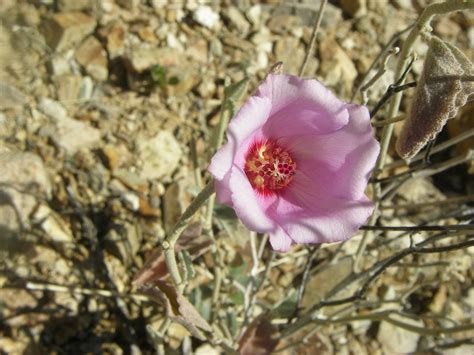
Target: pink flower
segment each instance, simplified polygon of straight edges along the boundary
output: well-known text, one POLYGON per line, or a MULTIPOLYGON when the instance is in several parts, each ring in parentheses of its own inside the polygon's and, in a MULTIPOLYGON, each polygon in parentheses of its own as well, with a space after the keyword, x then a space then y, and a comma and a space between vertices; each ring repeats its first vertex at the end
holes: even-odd
POLYGON ((319 82, 281 74, 271 74, 259 87, 256 94, 247 101, 230 123, 227 132, 228 141, 214 156, 208 170, 214 176, 217 200, 233 208, 246 227, 251 230, 269 234, 272 248, 279 251, 288 251, 291 245, 297 243, 320 243, 341 241, 350 238, 373 212, 373 204, 364 193, 370 173, 374 166, 379 150, 379 145, 372 133, 369 114, 366 107, 342 102, 319 82))

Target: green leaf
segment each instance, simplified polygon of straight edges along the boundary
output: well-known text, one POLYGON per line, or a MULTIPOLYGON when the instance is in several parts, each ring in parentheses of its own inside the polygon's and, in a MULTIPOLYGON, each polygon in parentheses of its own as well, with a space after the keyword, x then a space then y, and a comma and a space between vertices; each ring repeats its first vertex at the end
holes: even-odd
POLYGON ((238 219, 234 209, 231 208, 227 206, 219 204, 215 204, 214 212, 217 218, 224 220, 230 221, 234 221, 238 219))
POLYGON ((234 289, 234 291, 230 293, 230 298, 232 302, 236 305, 244 305, 244 295, 241 291, 234 289))
POLYGON ((151 68, 150 73, 151 78, 154 84, 161 87, 165 85, 166 85, 167 80, 166 79, 166 69, 160 65, 156 65, 151 68))
POLYGON ((174 76, 173 76, 168 79, 168 84, 171 85, 175 85, 179 84, 180 81, 178 77, 174 76))
POLYGON ((231 334, 235 336, 237 334, 238 328, 238 324, 237 317, 235 312, 227 312, 226 315, 227 320, 228 328, 231 334))
POLYGON ((224 101, 225 109, 231 110, 231 116, 233 116, 235 109, 246 94, 247 92, 248 86, 250 79, 247 77, 238 82, 234 84, 227 86, 224 90, 224 101))
POLYGON ((248 283, 250 279, 249 275, 248 277, 248 272, 249 268, 243 257, 239 254, 237 254, 229 268, 229 276, 238 282, 245 287, 248 283))
POLYGON ((270 318, 289 318, 294 312, 297 306, 297 293, 293 288, 290 292, 288 297, 286 298, 281 302, 272 310, 270 314, 270 318))
POLYGON ((183 263, 185 267, 185 270, 187 275, 187 279, 189 279, 194 278, 195 274, 195 272, 192 263, 191 257, 188 251, 184 250, 183 250, 179 252, 179 257, 180 259, 183 263))
POLYGON ((192 290, 190 295, 190 299, 192 303, 206 321, 210 321, 211 317, 212 303, 212 291, 208 287, 203 285, 192 290))

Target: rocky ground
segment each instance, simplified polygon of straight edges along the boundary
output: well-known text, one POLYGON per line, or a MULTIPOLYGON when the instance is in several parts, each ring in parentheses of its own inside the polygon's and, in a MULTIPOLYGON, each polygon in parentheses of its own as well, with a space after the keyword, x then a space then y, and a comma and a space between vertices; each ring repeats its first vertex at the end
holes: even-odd
MULTIPOLYGON (((167 353, 215 354, 220 347, 194 339, 184 327, 173 322, 165 336, 156 335, 165 318, 163 307, 138 294, 131 281, 208 177, 205 170, 209 161, 210 136, 218 121, 225 85, 250 77, 249 94, 274 63, 282 60, 285 72, 297 75, 309 44, 320 1, 228 1, 216 2, 148 0, 0 0, 0 333, 0 352, 9 354, 74 353, 151 353, 164 348, 167 353)), ((341 0, 328 3, 315 48, 305 74, 318 79, 347 101, 378 55, 395 34, 412 24, 429 0, 341 0)), ((408 323, 420 328, 448 327, 473 322, 472 248, 449 252, 410 256, 385 271, 369 290, 370 302, 355 305, 359 313, 388 310, 410 314, 408 323)), ((247 231, 220 206, 216 206, 216 241, 200 238, 200 227, 188 231, 191 245, 184 247, 194 260, 195 275, 186 290, 189 299, 207 321, 219 319, 235 334, 235 324, 242 320, 243 297, 252 264, 247 231), (217 309, 211 295, 216 264, 209 250, 219 248, 226 270, 217 309)), ((472 353, 473 327, 451 334, 421 334, 380 319, 363 319, 320 325, 316 332, 282 340, 276 349, 289 354, 373 353, 386 354, 442 350, 454 354, 472 353), (290 345, 306 336, 307 342, 290 345)), ((383 207, 381 219, 385 225, 455 224, 472 219, 473 182, 466 163, 434 177, 408 180, 383 207), (421 206, 412 205, 455 198, 459 202, 421 206)), ((362 233, 346 244, 323 246, 314 258, 302 304, 306 308, 327 297, 353 270, 352 260, 362 233)), ((309 251, 299 246, 287 255, 275 255, 266 285, 261 288, 253 316, 295 299, 309 251)), ((471 60, 474 55, 474 17, 472 12, 441 17, 433 23, 434 33, 462 49, 471 60)), ((363 264, 364 269, 410 245, 409 235, 391 231, 373 237, 363 264)), ((372 107, 395 79, 393 59, 382 77, 367 91, 368 106, 372 107)), ((440 142, 472 128, 472 101, 441 136, 440 142)), ((445 161, 473 144, 465 141, 432 158, 445 161)), ((407 170, 393 151, 385 177, 407 170)), ((423 61, 417 59, 408 78, 415 81, 421 73, 423 61)), ((414 48, 422 60, 428 46, 422 40, 414 48)), ((447 245, 467 234, 460 233, 438 244, 447 245)), ((401 110, 406 112, 411 94, 408 90, 401 110)), ((414 235, 415 240, 427 239, 427 231, 414 235)), ((268 246, 263 252, 263 260, 270 262, 268 246)), ((330 307, 325 316, 344 309, 330 307)), ((383 108, 377 119, 385 118, 383 108)))

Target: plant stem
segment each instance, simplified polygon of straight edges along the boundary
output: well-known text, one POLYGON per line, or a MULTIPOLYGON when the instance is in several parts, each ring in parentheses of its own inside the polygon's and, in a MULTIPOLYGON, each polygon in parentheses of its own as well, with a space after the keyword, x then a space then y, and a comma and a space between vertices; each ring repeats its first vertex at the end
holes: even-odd
MULTIPOLYGON (((93 289, 74 286, 66 286, 55 284, 48 283, 26 282, 25 288, 29 290, 37 290, 55 292, 63 292, 67 293, 93 296, 110 297, 130 298, 136 301, 142 302, 146 302, 150 300, 149 298, 143 295, 139 294, 132 294, 122 293, 114 291, 102 289, 93 289)), ((6 285, 4 288, 8 288, 6 285)))
MULTIPOLYGON (((454 0, 441 3, 432 4, 426 7, 416 22, 416 24, 409 34, 407 39, 404 44, 397 67, 395 76, 396 78, 400 77, 408 65, 412 51, 413 46, 420 33, 426 29, 434 16, 451 12, 470 9, 474 9, 474 0, 454 0)), ((384 165, 391 137, 393 132, 394 124, 392 124, 385 127, 382 133, 381 150, 376 166, 376 170, 381 170, 384 165)), ((392 96, 391 104, 389 110, 388 119, 393 118, 397 115, 401 101, 402 93, 400 92, 392 96)), ((404 80, 400 83, 403 84, 404 80)))
MULTIPOLYGON (((379 262, 367 271, 354 275, 352 282, 368 274, 370 275, 358 291, 351 296, 340 299, 326 301, 324 300, 312 307, 309 313, 301 317, 294 323, 288 326, 281 335, 281 338, 287 337, 308 325, 313 323, 324 322, 320 324, 325 324, 331 319, 321 319, 317 318, 317 311, 323 307, 332 306, 336 306, 348 303, 353 303, 363 298, 372 282, 378 278, 386 269, 409 255, 416 254, 424 254, 445 252, 467 248, 474 246, 474 240, 471 239, 455 244, 439 247, 421 247, 423 242, 405 249, 379 262)), ((446 334, 459 331, 465 328, 447 328, 442 330, 441 333, 446 334)), ((469 330, 474 325, 467 325, 469 330)), ((431 331, 439 331, 439 329, 435 330, 426 330, 431 331)), ((393 323, 398 326, 402 325, 393 323)), ((347 322, 346 318, 343 322, 347 322)))
POLYGON ((405 231, 409 232, 430 231, 457 231, 474 230, 474 225, 466 225, 460 224, 462 225, 436 225, 414 226, 379 226, 367 225, 360 228, 361 230, 382 231, 405 231))
MULTIPOLYGON (((395 78, 401 78, 407 67, 410 61, 413 46, 420 33, 428 28, 429 24, 434 16, 451 12, 470 9, 474 9, 474 0, 453 0, 441 3, 437 3, 427 6, 419 17, 403 45, 401 54, 398 63, 395 75, 395 78)), ((374 171, 376 175, 383 170, 395 123, 392 123, 384 126, 380 143, 381 147, 380 153, 374 171)), ((391 99, 387 119, 392 119, 397 116, 403 93, 401 90, 393 95, 391 99)), ((355 256, 354 269, 358 271, 361 258, 366 248, 369 234, 364 233, 355 256)), ((375 224, 379 203, 376 204, 373 216, 369 219, 369 224, 375 224)), ((375 194, 375 200, 378 200, 378 192, 380 192, 380 184, 375 184, 374 188, 375 194)), ((404 84, 406 78, 402 78, 400 85, 404 84)))
POLYGON ((458 165, 468 162, 472 161, 474 157, 474 150, 468 150, 465 154, 461 156, 457 156, 446 161, 436 164, 430 165, 426 167, 422 165, 398 174, 395 174, 386 178, 377 179, 372 183, 382 183, 400 179, 408 177, 409 178, 425 178, 434 175, 458 165))
POLYGON ((357 94, 359 92, 366 81, 369 75, 380 61, 387 56, 387 53, 391 50, 394 45, 400 38, 400 37, 413 28, 414 24, 411 25, 400 31, 394 34, 390 40, 381 51, 374 60, 369 68, 365 73, 360 82, 354 91, 350 101, 354 101, 357 94))
MULTIPOLYGON (((431 149, 431 154, 435 154, 459 143, 473 136, 474 136, 474 128, 472 128, 442 143, 438 144, 431 149)), ((390 169, 399 167, 407 165, 407 161, 400 159, 386 165, 385 165, 384 169, 390 169)), ((423 159, 425 154, 424 152, 420 152, 414 157, 409 160, 410 164, 423 159)))
POLYGON ((382 127, 386 125, 402 121, 406 118, 405 117, 404 115, 400 115, 391 119, 380 120, 376 120, 372 122, 372 126, 375 127, 382 127))
POLYGON ((197 211, 214 192, 214 182, 211 180, 195 198, 181 216, 175 226, 162 243, 162 247, 164 251, 165 259, 168 270, 175 284, 181 292, 184 285, 177 265, 175 251, 175 244, 187 226, 189 222, 197 211))
POLYGON ((287 324, 291 324, 292 320, 297 317, 299 312, 306 287, 309 277, 310 270, 317 252, 321 245, 317 245, 308 248, 309 252, 307 253, 309 254, 303 271, 302 278, 298 291, 297 295, 296 306, 292 316, 288 318, 287 324))
POLYGON ((255 304, 256 297, 259 292, 260 291, 269 275, 270 270, 272 266, 272 262, 277 252, 272 251, 269 258, 266 262, 264 273, 259 281, 255 280, 252 284, 251 292, 248 303, 245 305, 243 322, 239 337, 242 336, 247 328, 253 307, 255 304))
POLYGON ((391 310, 387 310, 385 311, 377 312, 346 317, 333 319, 314 319, 324 324, 333 323, 346 323, 359 320, 370 320, 385 321, 403 329, 423 335, 428 336, 438 336, 442 334, 450 334, 468 331, 474 329, 474 323, 457 326, 442 328, 430 328, 422 327, 400 321, 390 317, 391 314, 401 315, 399 311, 391 310))
POLYGON ((301 66, 298 74, 300 77, 303 76, 305 70, 310 57, 313 52, 313 51, 317 36, 317 34, 319 30, 322 18, 327 2, 327 0, 322 0, 320 6, 314 27, 309 47, 306 52, 306 54, 303 62, 301 66))
POLYGON ((460 204, 468 202, 474 201, 474 194, 469 194, 469 195, 453 197, 442 200, 438 200, 429 202, 419 203, 392 204, 387 205, 383 205, 379 208, 382 210, 389 210, 396 209, 394 210, 403 209, 419 209, 427 207, 444 205, 453 204, 460 204))

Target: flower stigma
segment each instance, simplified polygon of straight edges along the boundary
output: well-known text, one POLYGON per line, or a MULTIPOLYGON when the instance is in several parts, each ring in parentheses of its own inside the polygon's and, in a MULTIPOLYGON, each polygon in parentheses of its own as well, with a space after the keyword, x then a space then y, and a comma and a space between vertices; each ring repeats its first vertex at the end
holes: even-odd
POLYGON ((257 141, 252 144, 246 156, 246 161, 244 170, 249 181, 254 189, 261 194, 266 195, 279 192, 290 184, 296 172, 296 163, 292 158, 289 152, 271 140, 257 141))

